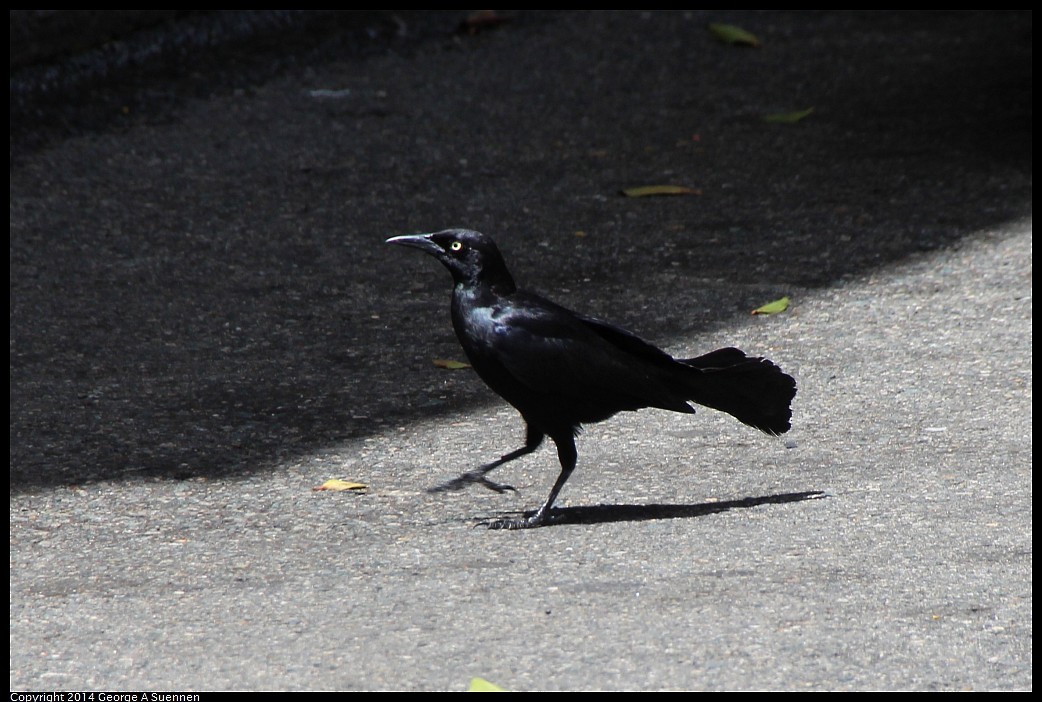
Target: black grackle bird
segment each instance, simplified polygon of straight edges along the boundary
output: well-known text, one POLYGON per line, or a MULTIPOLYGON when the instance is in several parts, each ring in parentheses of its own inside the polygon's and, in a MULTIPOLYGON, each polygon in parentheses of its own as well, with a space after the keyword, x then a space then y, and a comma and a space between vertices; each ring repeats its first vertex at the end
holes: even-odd
POLYGON ((767 359, 749 357, 736 348, 723 348, 693 359, 676 359, 630 332, 600 320, 575 313, 537 295, 517 289, 498 248, 490 237, 474 231, 455 229, 428 234, 392 237, 387 243, 415 247, 432 255, 450 270, 454 281, 451 309, 452 325, 472 366, 487 385, 518 410, 528 426, 524 446, 443 485, 440 489, 455 489, 476 481, 498 491, 512 488, 487 480, 489 471, 535 450, 547 434, 556 444, 562 469, 545 502, 525 519, 497 519, 486 523, 491 528, 527 528, 551 522, 551 506, 576 465, 577 455, 574 439, 583 424, 602 421, 621 411, 651 407, 693 414, 692 402, 729 413, 742 422, 770 434, 780 434, 790 429, 790 403, 796 393, 795 380, 767 359))

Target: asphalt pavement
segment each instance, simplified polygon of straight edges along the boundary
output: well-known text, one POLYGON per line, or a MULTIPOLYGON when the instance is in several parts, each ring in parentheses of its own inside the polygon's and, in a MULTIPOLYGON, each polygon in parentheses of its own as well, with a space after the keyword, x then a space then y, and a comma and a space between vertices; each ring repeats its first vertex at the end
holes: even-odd
POLYGON ((509 12, 466 25, 454 12, 286 20, 222 43, 170 40, 192 16, 116 42, 78 62, 80 80, 50 68, 12 76, 10 184, 10 685, 12 690, 464 690, 475 676, 510 690, 1031 690, 1032 682, 1031 312, 1032 13, 654 12, 509 12), (449 277, 434 261, 382 243, 389 236, 454 226, 496 236, 518 282, 576 309, 621 323, 679 356, 731 345, 771 358, 798 379, 792 432, 771 439, 709 409, 692 416, 644 410, 589 427, 579 440, 580 465, 559 498, 561 524, 517 533, 474 528, 477 519, 537 507, 558 472, 547 446, 496 474, 518 492, 427 493, 428 488, 521 445, 522 422, 467 369, 441 369, 434 359, 463 360, 448 320, 449 277), (728 46, 707 29, 726 22, 753 32, 761 46, 728 46), (679 184, 694 194, 626 198, 624 188, 679 184), (793 302, 782 314, 752 315, 750 310, 786 295, 793 302), (313 490, 334 477, 366 484, 364 491, 313 490))

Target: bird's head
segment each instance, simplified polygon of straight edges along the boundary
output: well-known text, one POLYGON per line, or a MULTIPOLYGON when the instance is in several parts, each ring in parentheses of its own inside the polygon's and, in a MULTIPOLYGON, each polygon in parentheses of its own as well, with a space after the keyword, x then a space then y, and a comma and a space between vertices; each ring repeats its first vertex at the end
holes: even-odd
POLYGON ((462 229, 451 229, 432 233, 391 237, 386 243, 401 245, 417 248, 437 258, 451 273, 456 284, 493 286, 500 294, 509 294, 515 290, 515 286, 500 252, 494 241, 488 236, 475 231, 462 229))

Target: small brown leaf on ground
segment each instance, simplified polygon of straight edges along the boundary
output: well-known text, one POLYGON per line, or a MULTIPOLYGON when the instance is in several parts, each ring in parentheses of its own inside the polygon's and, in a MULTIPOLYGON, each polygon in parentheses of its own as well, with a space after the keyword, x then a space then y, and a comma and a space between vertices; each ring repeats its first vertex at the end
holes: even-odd
POLYGON ((464 362, 448 359, 434 359, 433 364, 437 367, 450 370, 456 370, 470 367, 470 365, 464 362))
POLYGON ((487 29, 496 27, 502 24, 510 21, 510 18, 497 13, 495 10, 475 10, 460 24, 460 30, 468 34, 472 35, 487 29))
POLYGON ((701 189, 675 185, 652 185, 650 186, 640 186, 623 189, 621 193, 628 197, 668 196, 683 195, 702 195, 701 189))
POLYGON ((761 42, 757 37, 749 32, 737 26, 727 24, 715 23, 709 25, 709 31, 719 40, 730 45, 752 47, 761 47, 761 42))
POLYGON ((784 113, 777 113, 764 116, 763 121, 768 123, 779 124, 793 124, 802 120, 814 112, 814 106, 803 110, 784 113))

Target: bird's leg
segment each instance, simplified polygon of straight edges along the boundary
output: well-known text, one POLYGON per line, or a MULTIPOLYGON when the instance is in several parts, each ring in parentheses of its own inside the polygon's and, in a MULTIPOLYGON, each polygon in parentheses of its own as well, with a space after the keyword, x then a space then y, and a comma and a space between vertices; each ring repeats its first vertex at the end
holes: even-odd
POLYGON ((525 446, 506 454, 494 461, 462 474, 455 478, 442 484, 429 489, 429 493, 460 490, 472 484, 480 484, 489 489, 500 493, 515 490, 512 486, 495 482, 485 477, 488 473, 502 465, 534 451, 538 448, 545 436, 542 432, 534 429, 529 425, 527 429, 525 446))
POLYGON ((552 437, 557 445, 559 458, 562 469, 547 498, 534 514, 522 519, 498 519, 481 522, 490 529, 523 529, 536 527, 544 525, 551 521, 550 515, 552 506, 561 490, 575 468, 577 457, 577 453, 574 443, 574 438, 570 433, 562 436, 552 437))

